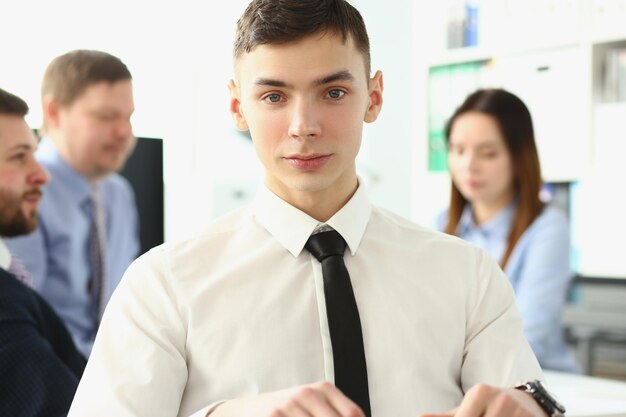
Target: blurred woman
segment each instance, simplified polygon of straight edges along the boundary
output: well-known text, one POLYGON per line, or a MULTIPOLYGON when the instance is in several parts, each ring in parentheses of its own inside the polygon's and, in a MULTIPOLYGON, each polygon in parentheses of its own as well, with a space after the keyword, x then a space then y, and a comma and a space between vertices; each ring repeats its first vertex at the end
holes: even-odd
POLYGON ((561 317, 569 284, 573 276, 570 266, 570 245, 568 224, 565 215, 556 208, 545 205, 539 197, 542 181, 531 116, 525 104, 516 96, 502 89, 481 89, 469 95, 448 121, 446 132, 449 168, 452 179, 452 188, 449 209, 439 217, 439 228, 447 233, 456 235, 483 248, 499 262, 515 290, 517 303, 523 317, 525 334, 543 368, 561 371, 579 372, 579 368, 564 340, 561 317))

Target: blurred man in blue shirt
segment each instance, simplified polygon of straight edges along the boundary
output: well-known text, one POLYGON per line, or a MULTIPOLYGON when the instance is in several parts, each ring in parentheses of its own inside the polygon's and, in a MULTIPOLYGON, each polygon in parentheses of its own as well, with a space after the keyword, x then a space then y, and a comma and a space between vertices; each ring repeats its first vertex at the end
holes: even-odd
POLYGON ((128 182, 117 174, 134 148, 136 142, 130 120, 134 110, 131 73, 120 59, 105 52, 89 50, 75 50, 55 58, 46 69, 42 85, 42 99, 45 135, 37 152, 37 159, 51 175, 51 182, 45 186, 39 217, 40 228, 28 236, 7 240, 8 247, 22 259, 33 277, 35 287, 63 318, 78 348, 85 356, 89 355, 104 307, 127 267, 139 252, 138 218, 134 195, 128 182))

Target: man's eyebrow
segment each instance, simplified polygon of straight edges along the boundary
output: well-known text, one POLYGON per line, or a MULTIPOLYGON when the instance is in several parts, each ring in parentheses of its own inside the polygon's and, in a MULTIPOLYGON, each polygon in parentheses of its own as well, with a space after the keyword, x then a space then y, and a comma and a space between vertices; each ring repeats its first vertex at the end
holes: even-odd
POLYGON ((264 78, 260 77, 260 78, 255 79, 253 83, 254 86, 263 86, 278 87, 282 87, 293 88, 293 86, 283 81, 269 78, 264 78))
POLYGON ((9 151, 13 151, 24 150, 29 151, 27 150, 31 150, 34 148, 30 145, 26 144, 17 144, 9 149, 9 151))
POLYGON ((354 76, 347 70, 343 70, 326 76, 314 81, 314 85, 322 85, 338 81, 354 81, 354 76))
MULTIPOLYGON (((324 76, 312 82, 317 86, 323 85, 338 81, 354 81, 354 76, 347 70, 342 70, 335 73, 324 76)), ((293 85, 285 82, 281 80, 269 78, 259 77, 253 81, 254 86, 265 86, 287 88, 293 88, 293 85)))

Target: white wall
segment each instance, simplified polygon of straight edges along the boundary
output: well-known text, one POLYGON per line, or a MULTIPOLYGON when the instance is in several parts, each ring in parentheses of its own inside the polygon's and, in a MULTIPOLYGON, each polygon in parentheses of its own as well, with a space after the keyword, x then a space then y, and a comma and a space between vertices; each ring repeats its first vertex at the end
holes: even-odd
POLYGON ((412 187, 411 182, 412 138, 412 121, 414 117, 412 92, 413 86, 412 35, 412 12, 413 2, 409 0, 396 0, 389 2, 370 0, 361 0, 352 2, 362 13, 369 31, 372 61, 372 71, 379 69, 383 72, 384 88, 383 96, 384 100, 382 112, 375 123, 366 125, 364 143, 359 159, 361 172, 370 176, 369 185, 371 199, 375 203, 406 217, 411 216, 411 203, 412 187))

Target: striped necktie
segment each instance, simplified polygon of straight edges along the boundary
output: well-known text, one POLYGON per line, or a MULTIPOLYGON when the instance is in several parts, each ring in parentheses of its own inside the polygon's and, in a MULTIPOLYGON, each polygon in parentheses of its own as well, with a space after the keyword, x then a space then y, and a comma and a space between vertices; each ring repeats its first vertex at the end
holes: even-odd
POLYGON ((22 262, 19 258, 12 254, 11 255, 11 259, 8 271, 16 276, 18 280, 22 282, 28 286, 34 289, 34 282, 31 275, 29 273, 22 262))
POLYGON ((105 224, 104 208, 100 192, 94 189, 89 199, 90 211, 90 227, 88 247, 91 270, 90 282, 88 287, 91 295, 95 313, 99 321, 102 316, 106 301, 105 299, 106 289, 106 247, 105 224))

